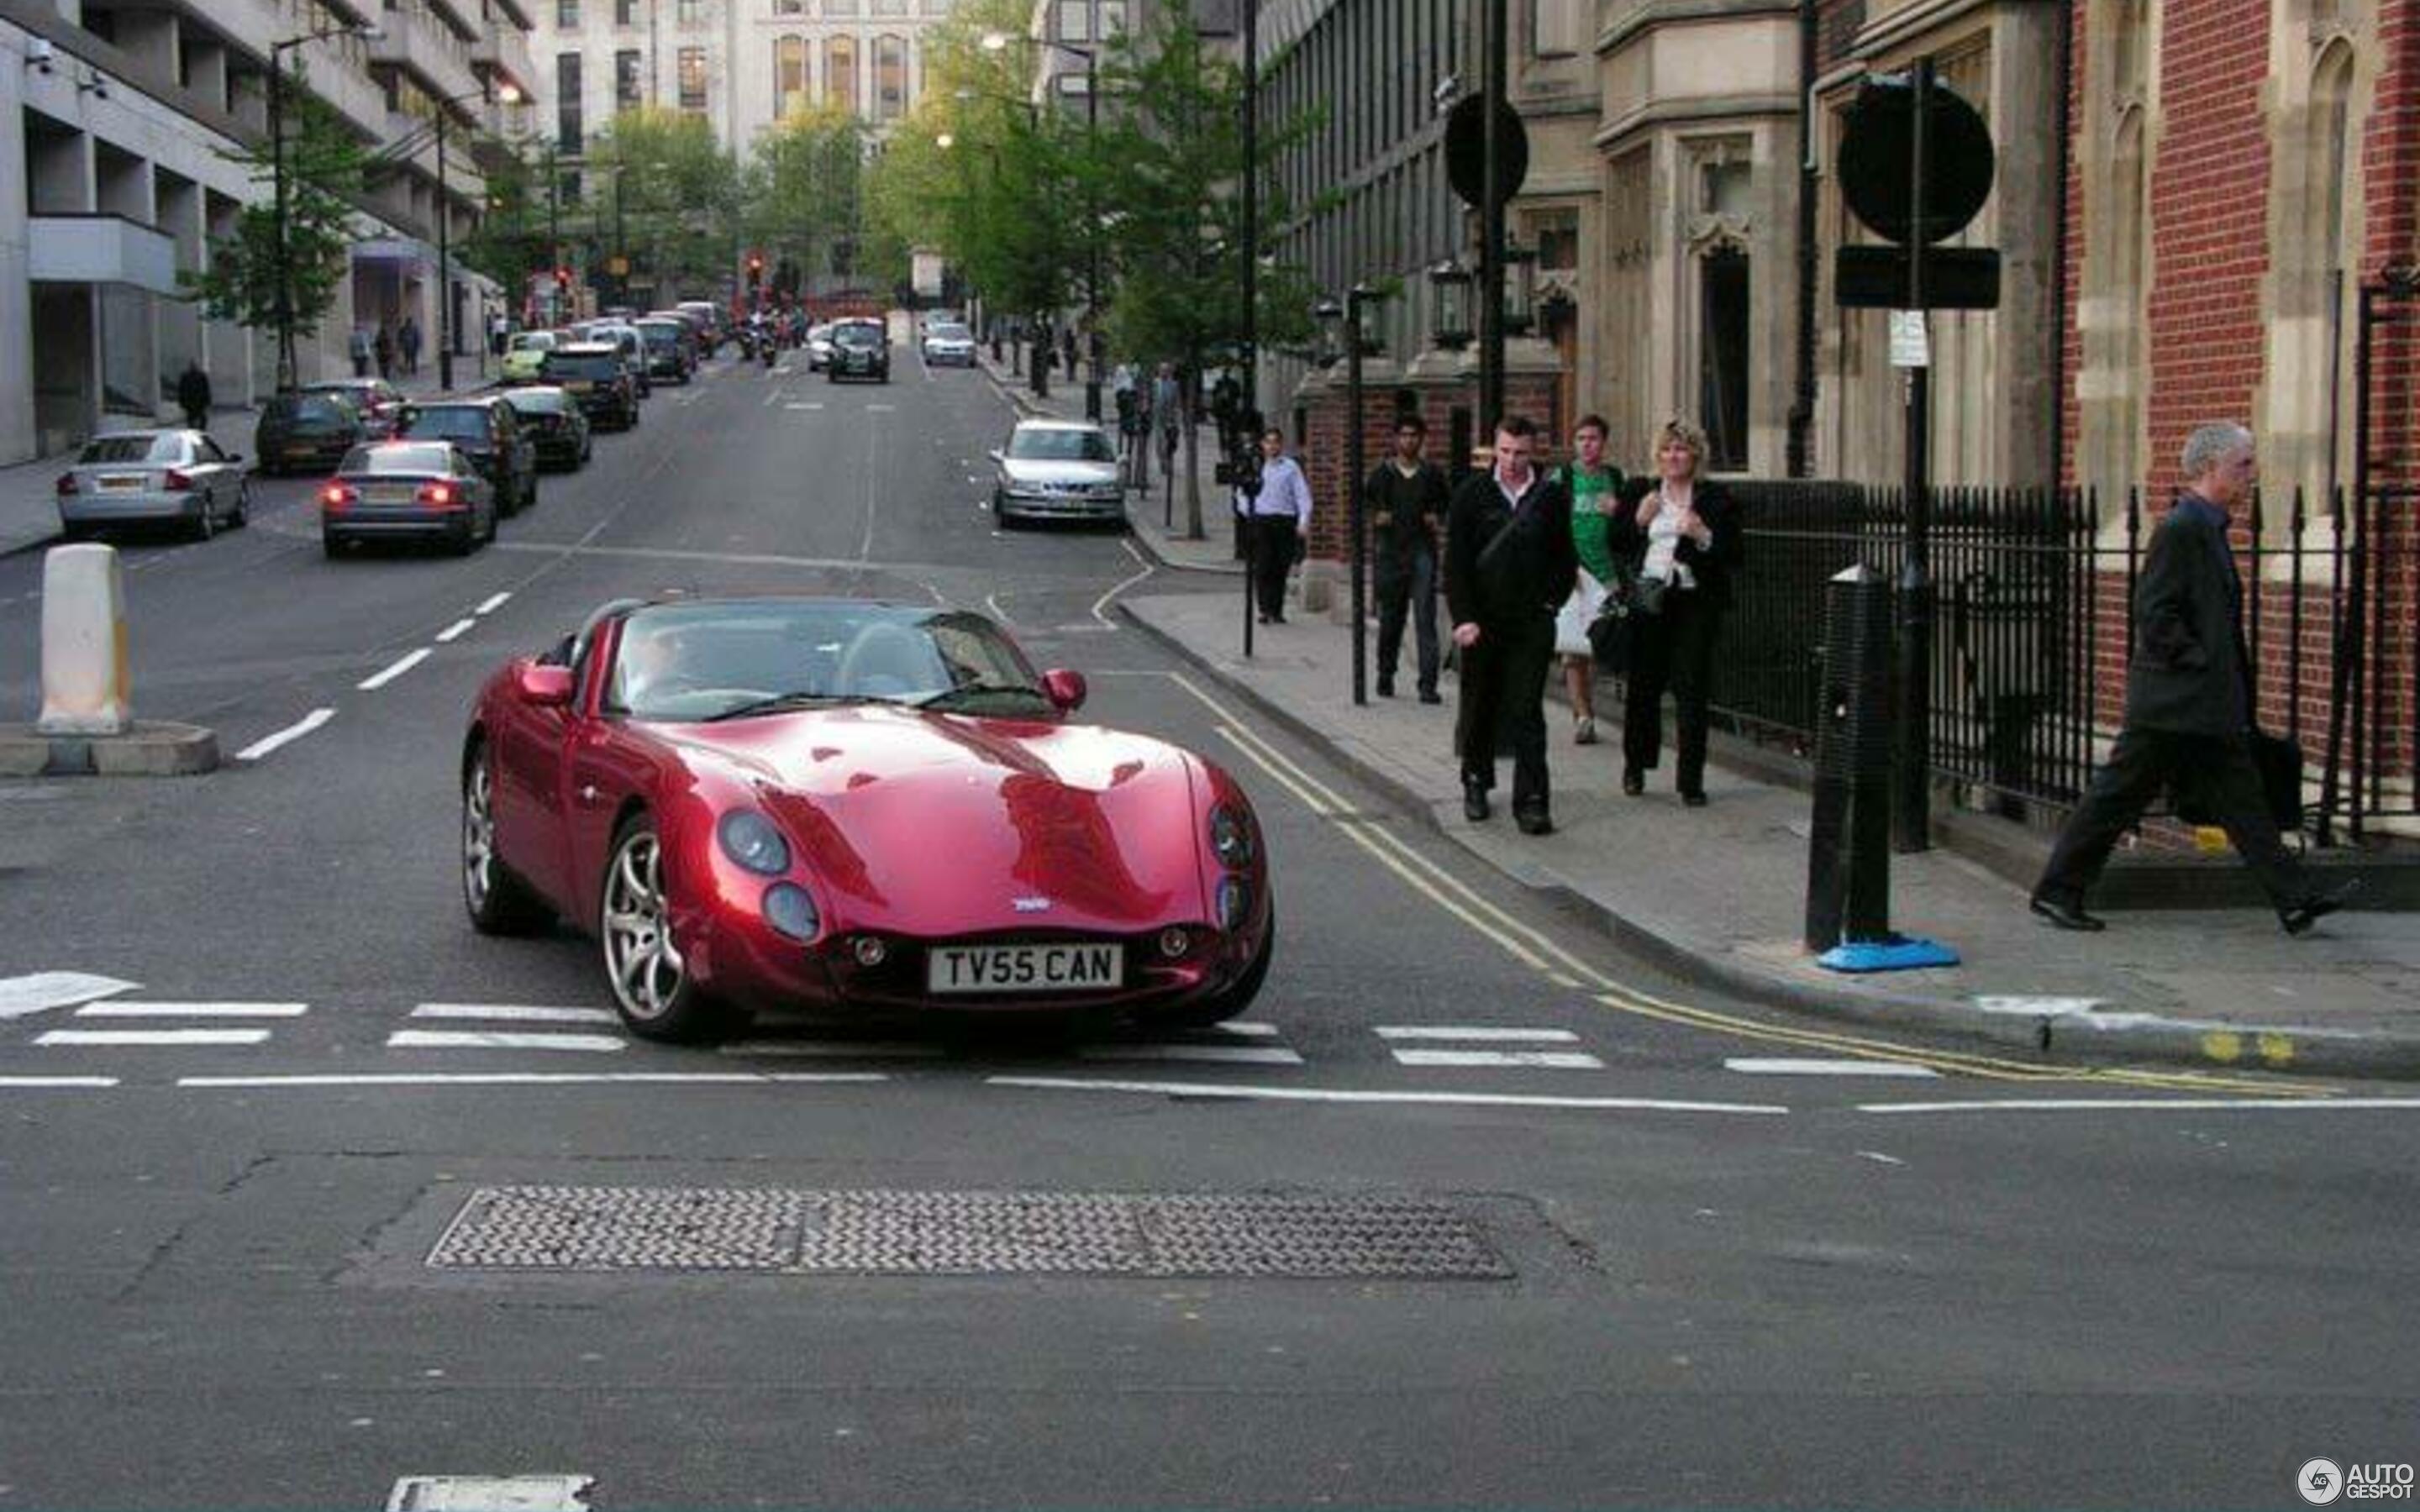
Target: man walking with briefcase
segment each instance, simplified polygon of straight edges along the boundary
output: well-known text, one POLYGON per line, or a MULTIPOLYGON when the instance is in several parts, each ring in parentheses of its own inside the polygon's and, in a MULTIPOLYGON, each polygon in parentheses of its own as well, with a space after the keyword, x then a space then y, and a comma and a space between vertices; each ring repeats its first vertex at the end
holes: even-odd
POLYGON ((2355 882, 2322 895, 2282 841, 2254 754, 2256 707, 2252 672, 2242 636, 2242 589, 2227 537, 2229 512, 2249 494, 2256 472, 2254 437, 2242 425, 2222 423, 2199 426, 2186 442, 2180 463, 2186 487, 2153 534, 2134 596, 2135 629, 2122 727, 2108 760, 2063 829, 2029 902, 2033 913, 2063 930, 2098 931, 2104 923, 2085 911, 2084 901, 2118 841, 2162 792, 2176 785, 2223 827, 2273 904, 2288 933, 2300 934, 2344 904, 2355 882))

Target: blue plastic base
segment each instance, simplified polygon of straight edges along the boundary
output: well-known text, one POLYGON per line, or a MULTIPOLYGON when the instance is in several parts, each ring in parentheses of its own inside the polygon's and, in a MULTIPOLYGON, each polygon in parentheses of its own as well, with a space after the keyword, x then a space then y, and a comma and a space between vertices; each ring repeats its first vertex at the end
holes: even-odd
POLYGON ((1959 965, 1961 959, 1955 950, 1933 941, 1893 934, 1880 940, 1843 943, 1819 956, 1816 964, 1828 969, 1847 973, 1865 973, 1959 965))

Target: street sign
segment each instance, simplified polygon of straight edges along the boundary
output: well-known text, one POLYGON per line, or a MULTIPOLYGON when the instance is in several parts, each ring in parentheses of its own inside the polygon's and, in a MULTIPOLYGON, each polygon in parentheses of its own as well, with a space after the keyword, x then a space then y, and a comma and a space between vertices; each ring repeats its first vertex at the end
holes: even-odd
MULTIPOLYGON (((1485 129, 1484 94, 1468 94, 1450 112, 1445 143, 1450 187, 1465 204, 1476 209, 1484 209, 1485 129)), ((1518 112, 1508 102, 1499 101, 1497 112, 1499 153, 1498 187, 1501 197, 1508 200, 1518 193, 1525 180, 1529 157, 1526 131, 1518 112)))
POLYGON ((1889 317, 1889 364, 1896 368, 1931 367, 1929 335, 1925 311, 1893 310, 1889 317))
MULTIPOLYGON (((1911 74, 1885 74, 1867 79, 1848 113, 1837 165, 1844 199, 1857 219, 1890 242, 1906 243, 1916 239, 1913 219, 1916 89, 1911 74)), ((1928 90, 1923 170, 1923 240, 1928 244, 1941 241, 1967 226, 1988 199, 1995 173, 1994 148, 1988 127, 1974 107, 1948 88, 1936 83, 1928 90)))
MULTIPOLYGON (((1837 249, 1834 281, 1837 303, 1849 308, 1905 309, 1908 302, 1910 249, 1900 246, 1850 245, 1837 249)), ((1928 248, 1924 278, 1925 304, 1927 308, 1986 310, 1997 309, 2000 290, 2000 257, 1996 248, 1928 248)))
POLYGON ((629 262, 626 256, 617 255, 607 258, 607 272, 616 279, 626 277, 629 270, 629 262))

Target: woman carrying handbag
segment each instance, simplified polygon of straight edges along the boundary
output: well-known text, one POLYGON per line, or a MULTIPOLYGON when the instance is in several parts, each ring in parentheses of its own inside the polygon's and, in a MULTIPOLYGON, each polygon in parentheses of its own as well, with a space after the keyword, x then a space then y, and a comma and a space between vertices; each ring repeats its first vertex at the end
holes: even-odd
POLYGON ((1624 794, 1642 795, 1646 772, 1658 765, 1662 740, 1662 700, 1668 687, 1677 712, 1676 789, 1688 808, 1703 807, 1709 700, 1715 646, 1743 554, 1738 506, 1721 484, 1699 476, 1707 445, 1702 430, 1677 418, 1660 428, 1654 447, 1655 476, 1626 486, 1609 532, 1612 556, 1631 582, 1629 666, 1623 711, 1624 794))

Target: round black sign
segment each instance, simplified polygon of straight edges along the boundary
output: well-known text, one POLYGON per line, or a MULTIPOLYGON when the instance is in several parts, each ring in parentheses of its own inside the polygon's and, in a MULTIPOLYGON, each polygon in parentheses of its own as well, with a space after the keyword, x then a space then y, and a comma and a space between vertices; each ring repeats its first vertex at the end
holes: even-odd
MULTIPOLYGON (((1445 145, 1450 185, 1457 196, 1471 208, 1484 209, 1485 119, 1482 93, 1465 96, 1450 112, 1445 145)), ((1499 160, 1499 195, 1506 200, 1518 193, 1527 175, 1528 152, 1526 131, 1517 111, 1509 103, 1499 101, 1497 111, 1499 160)))
MULTIPOLYGON (((1915 88, 1908 75, 1882 75, 1865 82, 1848 114, 1837 164, 1844 199, 1857 219, 1886 240, 1903 244, 1913 241, 1911 222, 1915 88)), ((1994 174, 1994 150, 1989 129, 1974 106, 1937 82, 1931 90, 1927 122, 1924 242, 1931 244, 1956 234, 1972 221, 1990 194, 1994 174)))

